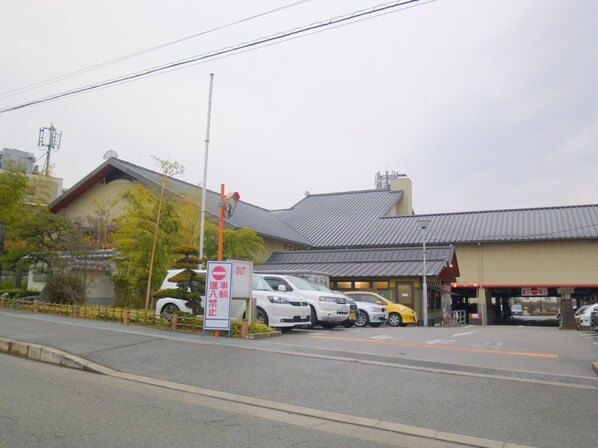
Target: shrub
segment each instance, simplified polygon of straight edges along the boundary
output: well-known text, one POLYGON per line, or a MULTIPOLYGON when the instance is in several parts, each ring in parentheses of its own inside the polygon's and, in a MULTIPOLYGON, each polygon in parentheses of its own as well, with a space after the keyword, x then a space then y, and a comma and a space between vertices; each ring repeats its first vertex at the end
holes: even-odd
POLYGON ((45 288, 43 292, 49 302, 53 303, 72 304, 80 304, 84 302, 86 290, 83 279, 79 275, 69 272, 63 273, 55 273, 48 275, 45 288))

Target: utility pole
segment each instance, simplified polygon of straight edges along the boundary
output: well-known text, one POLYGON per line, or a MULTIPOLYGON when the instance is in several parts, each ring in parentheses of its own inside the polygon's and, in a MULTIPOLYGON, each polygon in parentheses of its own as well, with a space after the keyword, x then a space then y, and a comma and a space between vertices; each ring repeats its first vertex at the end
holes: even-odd
POLYGON ((200 221, 199 252, 200 264, 199 269, 202 269, 204 253, 204 244, 205 222, 206 200, 207 178, 208 156, 208 152, 210 140, 210 131, 211 115, 212 97, 213 81, 214 75, 212 72, 210 76, 208 102, 207 123, 205 144, 204 167, 203 173, 202 194, 201 200, 200 221))
POLYGON ((40 128, 38 140, 38 148, 41 149, 47 148, 46 155, 46 159, 44 165, 44 172, 45 176, 49 176, 50 172, 50 166, 51 152, 59 149, 61 140, 62 132, 58 132, 51 122, 50 127, 40 128))

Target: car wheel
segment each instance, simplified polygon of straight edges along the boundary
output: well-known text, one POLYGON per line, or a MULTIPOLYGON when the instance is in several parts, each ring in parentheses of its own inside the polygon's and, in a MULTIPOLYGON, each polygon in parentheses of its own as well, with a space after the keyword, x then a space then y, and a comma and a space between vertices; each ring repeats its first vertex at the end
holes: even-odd
POLYGON ((257 307, 256 312, 256 317, 255 319, 257 323, 262 323, 260 324, 269 325, 267 313, 261 308, 257 307))
POLYGON ((388 324, 393 327, 401 326, 402 324, 402 318, 400 314, 394 312, 389 315, 388 320, 388 324))
POLYGON ((364 327, 368 325, 369 321, 369 317, 365 311, 359 310, 355 323, 355 326, 360 327, 364 327))
POLYGON ((163 319, 167 321, 171 320, 174 313, 180 312, 180 310, 177 305, 176 305, 172 303, 167 303, 162 309, 160 314, 163 319))

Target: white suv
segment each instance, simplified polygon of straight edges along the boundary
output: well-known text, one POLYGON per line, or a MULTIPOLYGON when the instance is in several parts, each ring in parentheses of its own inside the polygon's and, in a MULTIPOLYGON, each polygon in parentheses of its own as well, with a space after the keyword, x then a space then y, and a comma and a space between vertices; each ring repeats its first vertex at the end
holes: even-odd
POLYGON ((320 325, 326 328, 331 328, 340 324, 349 317, 349 312, 350 308, 345 297, 341 294, 324 292, 320 291, 313 285, 307 281, 298 277, 286 275, 272 274, 260 274, 270 285, 276 291, 291 292, 302 297, 309 305, 311 309, 311 326, 320 325))

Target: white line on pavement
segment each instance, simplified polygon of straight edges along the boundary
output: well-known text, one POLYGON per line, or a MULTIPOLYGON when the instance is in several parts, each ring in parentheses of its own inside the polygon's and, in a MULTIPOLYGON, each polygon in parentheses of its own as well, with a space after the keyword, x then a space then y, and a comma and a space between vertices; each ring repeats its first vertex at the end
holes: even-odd
POLYGON ((467 335, 476 333, 478 331, 476 330, 474 331, 459 333, 457 333, 451 336, 453 336, 454 337, 467 335))

